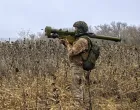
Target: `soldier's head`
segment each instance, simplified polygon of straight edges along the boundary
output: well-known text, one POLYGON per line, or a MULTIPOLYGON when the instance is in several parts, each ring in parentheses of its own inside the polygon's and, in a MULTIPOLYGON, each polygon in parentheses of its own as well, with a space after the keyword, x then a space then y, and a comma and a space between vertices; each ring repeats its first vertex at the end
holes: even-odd
POLYGON ((73 26, 74 27, 75 27, 76 34, 80 34, 85 33, 88 31, 88 27, 87 23, 86 23, 83 21, 78 21, 74 23, 73 26))

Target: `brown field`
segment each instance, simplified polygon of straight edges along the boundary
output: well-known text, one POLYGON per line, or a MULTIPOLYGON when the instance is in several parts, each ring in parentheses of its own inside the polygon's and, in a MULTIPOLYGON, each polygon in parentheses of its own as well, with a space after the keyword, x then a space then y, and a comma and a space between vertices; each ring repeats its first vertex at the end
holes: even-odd
MULTIPOLYGON (((68 60, 66 54, 66 50, 58 42, 53 40, 47 41, 40 40, 35 42, 29 41, 21 43, 12 43, 14 44, 6 43, 0 43, 0 110, 82 110, 82 107, 78 107, 75 103, 71 91, 68 86, 70 82, 69 75, 70 69, 68 60)), ((140 110, 140 47, 127 45, 117 44, 111 44, 101 45, 101 55, 97 62, 96 69, 92 71, 90 76, 91 84, 90 88, 92 97, 91 96, 93 110, 140 110)))

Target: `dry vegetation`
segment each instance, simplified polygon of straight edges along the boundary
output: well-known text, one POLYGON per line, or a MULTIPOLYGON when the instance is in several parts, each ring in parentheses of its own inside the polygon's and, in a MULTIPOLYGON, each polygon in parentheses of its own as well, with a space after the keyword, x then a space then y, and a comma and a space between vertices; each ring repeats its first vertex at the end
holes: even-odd
MULTIPOLYGON (((68 59, 66 55, 66 51, 63 47, 57 40, 51 40, 45 40, 29 41, 9 43, 8 42, 0 43, 0 110, 82 110, 82 107, 78 107, 73 99, 69 85, 71 82, 69 78, 70 69, 68 59)), ((101 50, 101 55, 97 62, 96 69, 92 71, 90 77, 91 83, 90 90, 91 90, 93 110, 140 110, 140 47, 136 45, 131 45, 118 43, 114 44, 114 43, 108 44, 103 43, 100 44, 101 50)))

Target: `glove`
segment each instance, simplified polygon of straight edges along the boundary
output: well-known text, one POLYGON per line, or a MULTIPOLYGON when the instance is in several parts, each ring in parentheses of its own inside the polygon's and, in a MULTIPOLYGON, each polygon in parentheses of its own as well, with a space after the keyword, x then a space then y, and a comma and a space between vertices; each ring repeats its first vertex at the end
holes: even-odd
POLYGON ((58 38, 60 36, 56 33, 52 33, 50 36, 50 38, 58 38))

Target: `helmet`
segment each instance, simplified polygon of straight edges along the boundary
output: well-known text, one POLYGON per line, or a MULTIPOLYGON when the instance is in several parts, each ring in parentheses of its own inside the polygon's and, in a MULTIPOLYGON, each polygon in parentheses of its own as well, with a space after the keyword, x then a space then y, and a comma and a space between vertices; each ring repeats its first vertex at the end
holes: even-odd
POLYGON ((83 21, 78 21, 74 23, 73 26, 74 27, 76 27, 77 28, 76 33, 76 34, 85 33, 88 31, 88 25, 83 21))

